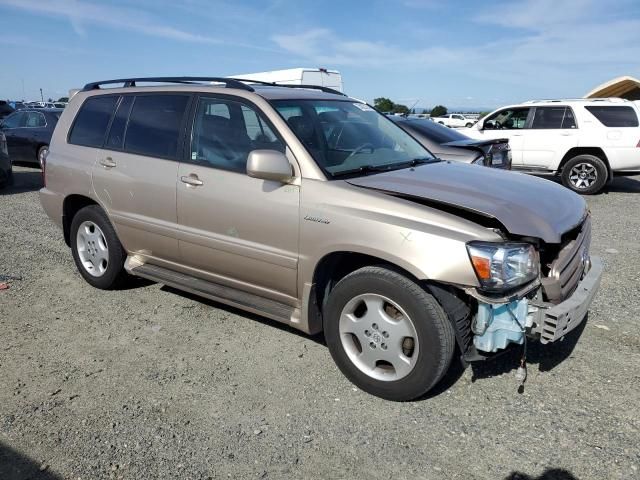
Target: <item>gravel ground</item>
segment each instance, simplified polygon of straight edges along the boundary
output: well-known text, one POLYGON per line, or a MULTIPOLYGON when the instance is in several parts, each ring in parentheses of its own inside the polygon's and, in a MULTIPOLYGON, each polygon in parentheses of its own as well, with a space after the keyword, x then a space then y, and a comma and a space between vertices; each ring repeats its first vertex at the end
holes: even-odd
POLYGON ((513 374, 517 356, 507 355, 495 363, 453 370, 429 398, 402 404, 380 400, 356 389, 338 372, 321 338, 311 338, 262 318, 143 281, 126 290, 113 292, 94 290, 79 277, 61 234, 43 213, 38 198, 39 170, 16 167, 16 186, 0 193, 0 281, 6 280, 11 288, 0 291, 0 479, 157 479, 258 478, 531 479, 640 479, 640 340, 636 323, 640 315, 640 259, 638 252, 640 225, 640 177, 617 179, 606 194, 587 198, 594 218, 592 253, 604 257, 606 271, 587 323, 580 332, 549 348, 531 347, 529 377, 522 395, 513 374))

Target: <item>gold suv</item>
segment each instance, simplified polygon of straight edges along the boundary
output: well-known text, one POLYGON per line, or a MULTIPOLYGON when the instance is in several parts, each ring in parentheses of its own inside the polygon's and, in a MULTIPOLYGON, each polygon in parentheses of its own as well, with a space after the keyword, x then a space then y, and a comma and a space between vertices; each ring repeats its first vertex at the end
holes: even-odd
POLYGON ((599 285, 602 262, 589 256, 590 218, 584 201, 577 194, 549 181, 504 171, 440 161, 406 132, 365 103, 326 88, 313 86, 282 86, 225 78, 175 77, 115 80, 88 84, 72 98, 57 124, 45 164, 45 186, 40 193, 43 208, 62 230, 81 276, 94 287, 110 290, 129 275, 143 277, 280 321, 310 334, 324 332, 329 351, 344 374, 361 389, 389 400, 408 400, 423 395, 441 379, 456 354, 466 362, 482 360, 503 349, 525 344, 527 339, 552 343, 581 323, 599 285))

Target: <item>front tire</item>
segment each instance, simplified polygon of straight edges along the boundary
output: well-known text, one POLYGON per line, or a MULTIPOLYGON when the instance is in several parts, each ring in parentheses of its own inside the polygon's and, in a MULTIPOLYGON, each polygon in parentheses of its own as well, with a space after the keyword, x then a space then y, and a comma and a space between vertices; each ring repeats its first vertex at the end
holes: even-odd
POLYGON ((126 279, 126 273, 124 269, 124 263, 126 259, 126 253, 123 248, 112 225, 103 209, 96 205, 90 205, 79 210, 72 220, 70 235, 72 254, 78 271, 89 284, 97 288, 106 290, 117 288, 126 279))
POLYGON ((584 154, 571 158, 564 166, 561 173, 561 180, 564 186, 580 194, 590 195, 599 192, 607 182, 608 176, 608 170, 603 160, 596 156, 584 154))
POLYGON ((364 267, 348 275, 340 281, 330 293, 325 309, 324 322, 325 338, 333 359, 344 375, 357 386, 368 393, 390 400, 399 401, 412 400, 425 394, 441 379, 450 365, 455 345, 453 328, 445 313, 434 297, 412 280, 397 272, 381 267, 364 267))

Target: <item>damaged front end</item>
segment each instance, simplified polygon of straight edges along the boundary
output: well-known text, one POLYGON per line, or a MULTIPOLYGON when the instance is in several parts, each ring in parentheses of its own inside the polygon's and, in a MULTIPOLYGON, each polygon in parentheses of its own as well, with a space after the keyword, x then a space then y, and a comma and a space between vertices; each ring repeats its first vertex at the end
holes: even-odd
POLYGON ((599 258, 589 256, 591 229, 590 219, 588 215, 580 225, 563 236, 561 245, 547 245, 540 243, 524 254, 523 244, 506 244, 508 248, 521 250, 510 255, 506 251, 498 252, 496 261, 491 249, 475 250, 473 244, 469 250, 471 259, 481 284, 481 288, 467 288, 455 295, 443 293, 443 289, 432 289, 440 301, 448 301, 450 308, 455 301, 468 305, 464 318, 452 319, 457 330, 458 342, 466 361, 484 360, 514 345, 522 345, 530 338, 545 344, 560 340, 583 321, 599 286, 603 268, 599 258), (511 277, 518 277, 517 271, 522 279, 529 275, 528 282, 500 292, 501 281, 509 281, 511 277), (499 270, 508 272, 508 278, 501 278, 499 270), (535 259, 536 265, 529 264, 535 259))

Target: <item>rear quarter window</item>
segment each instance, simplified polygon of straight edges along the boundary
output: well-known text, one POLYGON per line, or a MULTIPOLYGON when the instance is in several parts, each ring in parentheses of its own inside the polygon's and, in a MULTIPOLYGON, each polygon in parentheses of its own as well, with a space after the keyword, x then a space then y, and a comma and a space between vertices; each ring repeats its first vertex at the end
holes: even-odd
POLYGON ((633 108, 629 106, 585 106, 585 108, 601 122, 604 126, 621 128, 622 127, 637 127, 639 126, 637 114, 633 108))
POLYGON ((113 114, 118 97, 116 96, 100 96, 87 99, 81 107, 77 115, 69 135, 69 143, 79 145, 93 147, 101 147, 104 142, 106 132, 110 121, 113 114))

